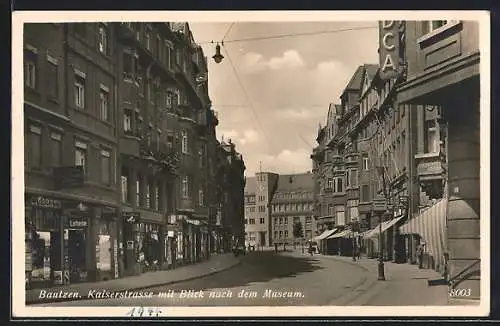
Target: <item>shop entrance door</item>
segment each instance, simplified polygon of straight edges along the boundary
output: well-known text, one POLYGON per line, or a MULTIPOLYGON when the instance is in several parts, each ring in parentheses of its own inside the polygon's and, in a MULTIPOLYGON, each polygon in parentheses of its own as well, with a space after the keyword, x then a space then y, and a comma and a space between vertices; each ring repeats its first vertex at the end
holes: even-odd
POLYGON ((86 241, 86 237, 85 230, 79 229, 68 229, 68 251, 70 267, 70 282, 79 282, 86 281, 87 277, 87 273, 85 264, 86 260, 85 258, 86 252, 85 247, 86 241))

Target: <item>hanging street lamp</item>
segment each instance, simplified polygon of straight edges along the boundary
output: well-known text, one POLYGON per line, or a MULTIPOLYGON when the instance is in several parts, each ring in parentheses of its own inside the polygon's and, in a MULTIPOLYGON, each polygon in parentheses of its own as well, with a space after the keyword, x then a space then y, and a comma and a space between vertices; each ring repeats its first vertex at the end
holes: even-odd
POLYGON ((217 64, 222 62, 222 61, 224 57, 221 53, 221 48, 219 44, 217 42, 216 48, 216 52, 212 57, 217 64))

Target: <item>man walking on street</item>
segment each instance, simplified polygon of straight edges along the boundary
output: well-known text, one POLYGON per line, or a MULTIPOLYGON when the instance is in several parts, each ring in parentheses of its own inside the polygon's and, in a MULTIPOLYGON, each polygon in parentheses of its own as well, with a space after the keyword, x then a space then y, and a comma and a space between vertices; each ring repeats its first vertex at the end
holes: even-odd
POLYGON ((276 243, 274 244, 275 248, 275 253, 278 253, 278 244, 276 243))

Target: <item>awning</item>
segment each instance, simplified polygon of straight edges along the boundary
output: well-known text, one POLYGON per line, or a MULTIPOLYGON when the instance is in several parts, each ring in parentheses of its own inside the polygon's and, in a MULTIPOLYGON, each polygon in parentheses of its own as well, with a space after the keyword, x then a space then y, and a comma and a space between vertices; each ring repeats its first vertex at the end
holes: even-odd
MULTIPOLYGON (((388 221, 382 222, 382 233, 384 232, 393 226, 405 216, 401 216, 399 217, 398 217, 388 221)), ((372 238, 379 235, 380 233, 380 224, 374 228, 364 233, 363 236, 365 238, 372 238)))
POLYGON ((410 220, 400 227, 401 234, 418 234, 422 239, 425 244, 424 250, 429 254, 432 255, 436 262, 436 266, 440 266, 443 262, 443 254, 445 246, 445 229, 446 225, 447 203, 447 199, 442 199, 434 205, 430 207, 417 216, 410 220))
POLYGON ((323 232, 323 233, 318 236, 314 238, 314 241, 317 241, 325 239, 332 234, 337 231, 337 228, 331 230, 327 230, 323 232))
POLYGON ((331 235, 326 239, 343 238, 351 238, 359 236, 357 232, 353 232, 350 230, 345 230, 335 234, 331 235))

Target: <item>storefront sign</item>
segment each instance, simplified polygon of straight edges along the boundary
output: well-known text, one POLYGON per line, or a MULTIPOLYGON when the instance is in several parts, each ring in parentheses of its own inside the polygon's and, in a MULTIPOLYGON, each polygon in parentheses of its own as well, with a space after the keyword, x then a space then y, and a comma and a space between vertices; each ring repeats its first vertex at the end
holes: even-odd
POLYGON ((196 220, 186 219, 186 222, 193 225, 199 225, 202 223, 198 220, 196 220))
POLYGON ((123 212, 122 215, 123 219, 127 222, 132 224, 139 223, 140 219, 140 214, 136 212, 123 212))
POLYGON ((85 219, 70 218, 68 222, 69 222, 69 227, 72 228, 86 228, 88 225, 88 221, 85 219))
POLYGON ((405 25, 403 21, 379 21, 379 52, 380 78, 383 80, 391 79, 397 76, 399 72, 401 38, 404 34, 404 27, 405 25))
POLYGON ((31 205, 34 207, 42 208, 55 209, 60 209, 62 208, 62 204, 61 200, 48 198, 41 196, 37 196, 39 197, 32 197, 31 201, 31 205))

